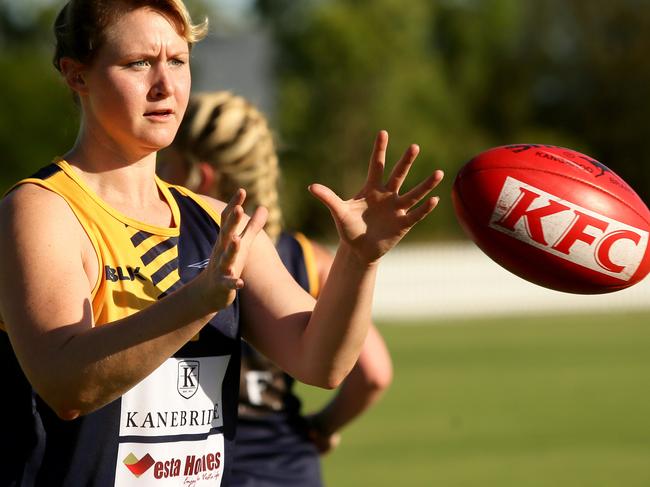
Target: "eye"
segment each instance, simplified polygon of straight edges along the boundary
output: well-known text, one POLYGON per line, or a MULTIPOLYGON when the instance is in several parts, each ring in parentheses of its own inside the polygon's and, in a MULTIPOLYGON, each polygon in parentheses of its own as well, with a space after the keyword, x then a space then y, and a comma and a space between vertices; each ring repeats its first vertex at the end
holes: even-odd
POLYGON ((149 67, 150 65, 149 61, 145 60, 139 60, 131 62, 126 65, 130 67, 140 68, 149 67))
POLYGON ((176 58, 172 59, 168 62, 173 66, 177 66, 179 67, 185 65, 186 63, 184 60, 176 58))

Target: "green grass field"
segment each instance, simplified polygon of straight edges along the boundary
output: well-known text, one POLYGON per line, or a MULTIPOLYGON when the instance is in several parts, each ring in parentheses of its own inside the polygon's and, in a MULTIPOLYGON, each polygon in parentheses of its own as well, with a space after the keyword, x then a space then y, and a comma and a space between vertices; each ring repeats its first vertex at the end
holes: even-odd
MULTIPOLYGON (((342 445, 324 460, 324 475, 328 487, 364 486, 523 487, 650 486, 650 313, 583 316, 542 317, 400 325, 387 323, 378 325, 392 352, 395 374, 393 385, 378 405, 344 431, 342 445)), ((308 411, 327 398, 327 392, 300 386, 308 411)))

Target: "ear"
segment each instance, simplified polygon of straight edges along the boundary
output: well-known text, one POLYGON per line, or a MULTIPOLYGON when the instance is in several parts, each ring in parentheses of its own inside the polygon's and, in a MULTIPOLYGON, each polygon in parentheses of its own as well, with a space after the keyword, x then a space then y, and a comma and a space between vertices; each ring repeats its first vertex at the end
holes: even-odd
POLYGON ((60 69, 66 82, 70 89, 79 94, 83 94, 87 92, 87 86, 85 78, 85 65, 78 61, 68 57, 62 57, 59 62, 60 69))
POLYGON ((199 162, 197 165, 199 171, 200 177, 200 182, 197 189, 198 193, 209 195, 213 195, 216 190, 216 184, 218 179, 218 175, 212 165, 206 162, 199 162))

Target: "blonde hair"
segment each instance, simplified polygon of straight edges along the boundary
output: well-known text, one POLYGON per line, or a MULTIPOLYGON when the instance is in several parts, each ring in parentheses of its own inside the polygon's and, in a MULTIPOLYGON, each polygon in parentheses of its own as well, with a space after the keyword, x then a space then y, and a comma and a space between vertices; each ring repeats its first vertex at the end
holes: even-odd
POLYGON ((265 206, 269 212, 265 230, 272 240, 276 241, 282 229, 282 216, 279 203, 278 186, 280 173, 274 138, 265 116, 254 106, 244 98, 225 91, 194 93, 190 99, 187 111, 174 143, 178 151, 189 160, 206 162, 213 166, 218 175, 216 187, 216 196, 227 202, 238 188, 244 188, 247 193, 245 208, 249 212, 258 206, 265 206))
POLYGON ((85 64, 91 64, 96 53, 103 43, 105 30, 123 13, 143 7, 148 7, 165 15, 173 21, 179 34, 186 39, 190 48, 207 35, 208 25, 207 18, 198 24, 194 24, 186 7, 182 0, 69 0, 59 13, 54 24, 54 31, 56 39, 56 45, 53 63, 56 69, 60 71, 60 60, 64 57, 69 57, 85 64))

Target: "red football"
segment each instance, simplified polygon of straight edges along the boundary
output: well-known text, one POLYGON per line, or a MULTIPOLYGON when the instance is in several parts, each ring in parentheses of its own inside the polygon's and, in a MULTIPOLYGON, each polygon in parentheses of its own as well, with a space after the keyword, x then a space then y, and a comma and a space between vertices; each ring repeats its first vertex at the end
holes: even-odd
POLYGON ((650 226, 650 212, 642 200, 626 182, 600 162, 573 150, 547 145, 522 144, 498 147, 480 153, 461 168, 454 182, 452 196, 455 210, 460 224, 476 244, 497 263, 522 278, 545 287, 566 292, 585 294, 608 293, 626 288, 642 280, 650 270, 650 253, 648 249, 650 226))

